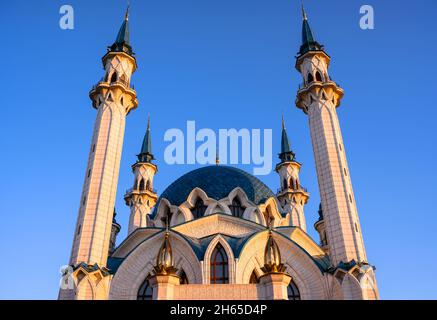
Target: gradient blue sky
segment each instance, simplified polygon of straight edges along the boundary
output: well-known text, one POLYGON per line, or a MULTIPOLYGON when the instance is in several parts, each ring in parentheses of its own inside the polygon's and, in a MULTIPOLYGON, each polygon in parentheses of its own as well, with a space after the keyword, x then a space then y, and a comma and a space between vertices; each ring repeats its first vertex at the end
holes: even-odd
MULTIPOLYGON (((347 0, 324 1, 306 0, 306 6, 313 32, 332 57, 330 74, 344 89, 346 94, 338 111, 347 153, 369 261, 377 267, 377 279, 382 299, 437 298, 437 278, 427 271, 437 265, 436 168, 436 109, 434 99, 437 83, 436 0, 424 0, 415 2, 347 0), (364 31, 359 28, 359 7, 364 4, 374 5, 376 21, 375 31, 364 31)), ((0 210, 1 214, 0 249, 0 298, 53 299, 57 297, 60 266, 68 262, 95 114, 88 97, 89 90, 103 75, 100 57, 114 40, 122 19, 127 2, 121 0, 79 1, 2 1, 0 15, 3 48, 0 84, 2 91, 2 123, 0 127, 0 210), (63 31, 58 27, 60 5, 69 3, 75 8, 75 30, 63 31)), ((131 41, 137 56, 139 68, 133 79, 141 105, 128 116, 116 206, 122 229, 119 240, 126 236, 129 209, 123 203, 123 191, 132 186, 131 166, 139 150, 149 112, 152 118, 153 145, 159 169, 154 185, 160 192, 176 178, 196 166, 168 166, 161 160, 165 146, 163 135, 167 128, 184 128, 187 120, 196 120, 198 127, 218 128, 273 128, 275 157, 279 149, 281 112, 284 114, 293 149, 302 164, 301 181, 312 194, 305 213, 311 236, 318 238, 311 226, 317 218, 319 198, 314 162, 306 116, 294 106, 296 90, 301 78, 294 68, 294 57, 300 44, 301 22, 299 2, 290 0, 261 1, 257 0, 172 0, 146 1, 132 0, 131 41)), ((275 191, 279 183, 276 173, 261 178, 275 191)))

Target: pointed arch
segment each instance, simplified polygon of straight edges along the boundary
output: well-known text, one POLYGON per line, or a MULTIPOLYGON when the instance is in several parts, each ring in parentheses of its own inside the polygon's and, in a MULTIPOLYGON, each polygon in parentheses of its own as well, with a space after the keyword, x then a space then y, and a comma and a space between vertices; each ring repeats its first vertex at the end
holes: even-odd
POLYGON ((204 216, 206 211, 207 207, 204 202, 202 198, 198 197, 200 198, 197 198, 194 205, 191 210, 193 215, 194 219, 200 218, 204 216))
POLYGON ((260 208, 262 211, 267 226, 271 221, 273 222, 272 226, 275 227, 279 225, 281 221, 282 217, 280 213, 277 201, 277 199, 273 197, 271 197, 267 199, 267 200, 260 208))
POLYGON ((246 208, 242 205, 240 200, 239 199, 237 195, 232 201, 230 206, 229 207, 230 210, 232 215, 239 218, 242 218, 245 210, 246 208))
POLYGON ((138 188, 139 191, 143 191, 145 187, 144 178, 140 178, 138 188))
POLYGON ((316 81, 321 82, 322 82, 322 77, 320 72, 318 71, 316 71, 316 81))
POLYGON ((225 284, 229 283, 229 264, 228 257, 223 247, 219 242, 214 249, 210 261, 210 284, 225 284))
POLYGON ((249 220, 261 225, 265 226, 268 224, 267 223, 264 216, 261 212, 258 207, 248 207, 245 211, 243 215, 243 219, 249 220))
POLYGON ((259 283, 259 279, 256 273, 256 270, 254 269, 251 274, 249 281, 249 284, 255 284, 259 283))
POLYGON ((314 80, 314 78, 312 74, 310 73, 308 73, 307 78, 307 83, 309 84, 313 82, 314 80))
POLYGON ((208 246, 204 256, 204 275, 205 283, 207 284, 211 283, 211 264, 213 260, 214 256, 213 255, 214 251, 219 243, 222 250, 226 255, 228 270, 228 283, 235 283, 235 260, 234 255, 232 249, 228 243, 223 236, 219 234, 212 240, 208 246))
POLYGON ((111 83, 117 82, 117 73, 115 72, 113 72, 111 76, 110 84, 111 83))
POLYGON ((169 201, 165 198, 161 198, 161 200, 159 202, 158 207, 154 210, 156 210, 156 214, 153 220, 154 220, 155 226, 160 227, 164 227, 163 221, 165 221, 165 217, 168 211, 167 210, 173 211, 172 210, 172 206, 169 201))
POLYGON ((295 281, 291 280, 287 288, 287 292, 288 300, 292 300, 294 301, 301 300, 300 292, 297 286, 294 282, 295 281))
POLYGON ((150 273, 149 275, 147 275, 145 279, 141 285, 138 291, 137 296, 137 300, 152 300, 153 296, 153 291, 152 287, 149 282, 150 277, 150 273))

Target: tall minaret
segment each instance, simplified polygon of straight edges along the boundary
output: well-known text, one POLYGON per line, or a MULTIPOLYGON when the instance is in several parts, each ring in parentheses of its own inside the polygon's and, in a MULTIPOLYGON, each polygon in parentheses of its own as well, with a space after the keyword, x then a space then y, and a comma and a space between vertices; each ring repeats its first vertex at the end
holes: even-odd
POLYGON ((137 107, 138 103, 135 92, 130 85, 131 76, 138 67, 129 40, 128 10, 114 44, 108 48, 107 52, 102 59, 105 72, 103 79, 94 86, 89 94, 94 108, 97 109, 97 113, 85 177, 71 255, 70 264, 75 265, 82 263, 90 265, 98 264, 101 268, 106 266, 110 242, 114 208, 117 187, 124 134, 126 115, 133 109, 137 107))
POLYGON ((345 150, 336 109, 340 105, 340 101, 343 96, 343 90, 329 77, 328 70, 330 58, 325 52, 323 47, 314 38, 309 25, 307 15, 302 7, 303 17, 302 42, 296 61, 296 69, 302 74, 303 82, 298 91, 296 102, 297 107, 303 110, 309 116, 309 124, 316 166, 327 240, 332 263, 336 266, 341 262, 347 263, 353 260, 358 263, 366 262, 366 255, 347 162, 345 150))
POLYGON ((301 164, 295 160, 295 154, 291 149, 285 126, 284 118, 282 121, 281 153, 279 154, 280 162, 276 166, 276 171, 279 175, 281 188, 278 192, 277 197, 285 211, 290 214, 290 226, 297 226, 306 231, 306 224, 304 212, 304 205, 308 202, 309 195, 305 189, 300 185, 299 173, 301 166, 301 164))
POLYGON ((152 151, 150 128, 150 118, 149 116, 146 132, 143 141, 142 147, 136 163, 131 166, 134 174, 134 187, 128 190, 124 197, 126 203, 131 209, 128 232, 130 235, 136 228, 151 226, 150 222, 148 222, 148 216, 155 205, 158 197, 156 192, 153 188, 153 180, 157 170, 157 166, 151 162, 154 158, 152 151))

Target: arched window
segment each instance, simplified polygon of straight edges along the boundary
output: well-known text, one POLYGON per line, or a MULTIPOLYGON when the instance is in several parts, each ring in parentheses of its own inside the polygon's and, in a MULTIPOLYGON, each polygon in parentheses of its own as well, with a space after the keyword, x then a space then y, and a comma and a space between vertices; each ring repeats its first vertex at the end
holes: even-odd
POLYGON ((170 228, 171 217, 172 219, 172 213, 169 207, 166 207, 163 215, 161 219, 162 223, 164 227, 167 227, 167 222, 169 225, 170 228))
POLYGON ((151 188, 150 180, 147 180, 146 186, 146 190, 151 191, 152 191, 151 188))
POLYGON ((144 179, 141 179, 139 185, 139 190, 142 191, 144 190, 144 179))
POLYGON ((182 285, 189 284, 188 277, 187 277, 185 272, 182 268, 181 271, 179 275, 180 279, 180 284, 182 285))
POLYGON ((153 296, 153 291, 151 285, 150 287, 149 278, 150 275, 148 275, 140 287, 137 294, 137 300, 152 300, 153 296))
POLYGON ((317 71, 316 74, 316 81, 322 82, 322 77, 319 71, 317 71))
POLYGON ((232 202, 232 203, 229 207, 231 212, 233 216, 241 218, 243 217, 243 214, 245 209, 241 204, 241 203, 237 197, 235 197, 232 202))
POLYGON ((228 260, 226 253, 224 249, 219 242, 213 251, 211 256, 210 271, 211 276, 210 277, 210 284, 224 284, 229 283, 228 260))
POLYGON ((250 277, 249 283, 251 284, 255 284, 259 283, 259 280, 255 272, 255 271, 254 269, 250 277))
POLYGON ((117 74, 118 73, 114 72, 111 77, 111 81, 110 82, 112 83, 117 81, 117 74))
POLYGON ((196 201, 194 208, 192 210, 193 215, 195 219, 204 216, 205 212, 207 208, 207 206, 205 206, 202 199, 200 198, 199 197, 196 201))
POLYGON ((283 182, 283 189, 288 189, 288 184, 286 179, 284 179, 283 182))
POLYGON ((287 288, 288 300, 301 300, 300 293, 296 285, 293 281, 291 281, 287 288))
POLYGON ((266 226, 273 226, 274 224, 274 219, 275 221, 271 208, 271 206, 268 206, 266 210, 264 212, 264 217, 266 222, 266 226))
POLYGON ((314 77, 313 76, 311 73, 309 73, 307 79, 309 80, 306 82, 311 83, 314 81, 314 77))
POLYGON ((295 190, 296 189, 295 186, 294 180, 291 178, 290 179, 290 188, 295 190))

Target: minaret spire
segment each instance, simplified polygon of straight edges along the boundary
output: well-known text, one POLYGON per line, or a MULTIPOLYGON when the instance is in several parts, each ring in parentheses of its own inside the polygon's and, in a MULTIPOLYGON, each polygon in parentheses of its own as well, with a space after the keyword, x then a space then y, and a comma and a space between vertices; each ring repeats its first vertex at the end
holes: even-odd
POLYGON ((109 51, 114 52, 124 52, 132 56, 133 54, 132 48, 130 44, 129 20, 129 18, 130 6, 128 3, 128 6, 126 10, 123 22, 120 28, 115 41, 113 45, 109 47, 109 51))
POLYGON ((125 21, 128 21, 129 17, 130 3, 128 0, 128 4, 125 15, 125 21))
POLYGON ((302 9, 302 16, 303 20, 308 20, 306 12, 304 7, 303 0, 301 5, 302 9))
POLYGON ((285 125, 284 117, 282 115, 282 125, 281 144, 281 152, 279 155, 280 160, 281 158, 281 162, 291 161, 294 159, 295 155, 291 149, 285 125))
POLYGON ((307 14, 304 7, 302 2, 302 17, 303 21, 302 28, 302 44, 299 51, 299 54, 302 55, 310 51, 318 51, 323 50, 323 46, 317 42, 314 38, 312 31, 309 24, 307 14))
POLYGON ((152 153, 152 146, 150 128, 150 114, 148 117, 147 127, 146 132, 144 137, 140 154, 137 156, 140 163, 141 162, 150 162, 155 159, 152 153))

